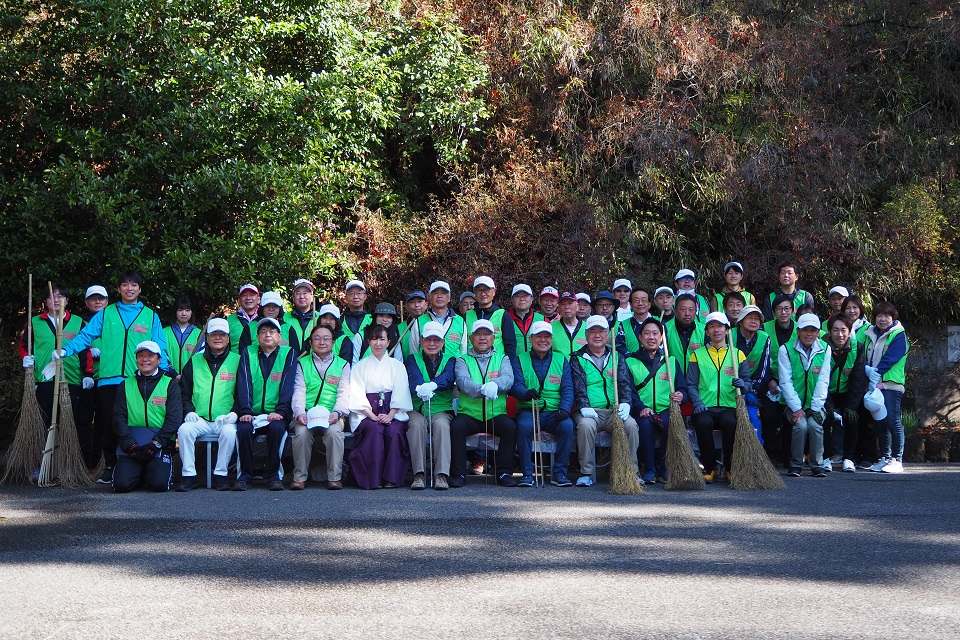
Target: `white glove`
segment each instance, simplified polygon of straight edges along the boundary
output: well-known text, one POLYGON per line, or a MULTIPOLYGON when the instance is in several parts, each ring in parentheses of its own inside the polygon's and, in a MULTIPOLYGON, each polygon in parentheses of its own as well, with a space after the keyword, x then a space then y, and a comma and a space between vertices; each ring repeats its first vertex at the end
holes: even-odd
POLYGON ((35 362, 35 356, 31 355, 27 355, 29 356, 24 356, 22 361, 24 370, 34 366, 35 362))
POLYGON ((235 412, 231 412, 224 415, 219 416, 215 419, 215 423, 217 427, 221 427, 226 424, 236 424, 238 420, 238 416, 235 412))
POLYGON ((82 389, 87 390, 93 389, 94 385, 94 381, 92 377, 84 377, 82 380, 82 389))
POLYGON ((868 378, 873 385, 877 385, 881 380, 881 376, 875 367, 867 366, 865 368, 866 374, 868 378))
POLYGON ((841 414, 837 412, 833 412, 833 416, 836 422, 837 421, 842 427, 842 422, 843 420, 841 414))
POLYGON ((51 360, 55 362, 56 361, 66 356, 66 352, 64 348, 59 350, 54 349, 51 354, 51 360))
POLYGON ((585 407, 580 409, 581 416, 585 418, 596 419, 599 417, 595 409, 589 407, 585 407))
POLYGON ((617 410, 618 415, 621 420, 626 420, 630 415, 630 411, 631 405, 628 403, 620 403, 617 410))
POLYGON ((92 358, 96 359, 100 359, 101 352, 99 348, 89 348, 89 352, 92 358))
POLYGON ((200 416, 195 412, 188 412, 184 417, 184 422, 187 423, 201 422, 202 420, 200 416))
POLYGON ((492 382, 488 382, 481 386, 481 394, 486 398, 490 400, 496 399, 498 395, 499 389, 496 383, 492 382))
POLYGON ((55 375, 56 370, 56 366, 54 362, 50 362, 45 366, 41 372, 42 379, 47 380, 52 379, 55 375))
POLYGON ((431 400, 437 387, 436 383, 432 382, 428 382, 420 385, 417 385, 415 389, 418 397, 425 402, 431 400))

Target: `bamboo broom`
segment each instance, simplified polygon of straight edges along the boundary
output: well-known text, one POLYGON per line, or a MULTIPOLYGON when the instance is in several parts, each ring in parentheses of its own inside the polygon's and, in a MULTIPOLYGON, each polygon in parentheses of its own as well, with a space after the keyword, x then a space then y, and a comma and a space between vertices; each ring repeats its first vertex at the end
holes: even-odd
MULTIPOLYGON (((683 416, 678 402, 671 400, 669 421, 666 448, 666 464, 668 472, 668 477, 665 490, 702 490, 705 486, 705 481, 688 436, 683 416)), ((665 331, 663 332, 663 348, 671 393, 675 392, 674 369, 671 365, 665 331)))
POLYGON ((646 493, 643 487, 638 481, 632 460, 635 452, 630 452, 630 447, 623 423, 617 412, 619 404, 618 381, 619 383, 617 352, 614 347, 611 354, 613 373, 614 398, 610 478, 608 493, 616 495, 638 495, 646 493))
MULTIPOLYGON (((23 394, 18 424, 14 439, 7 453, 5 471, 0 484, 26 484, 31 482, 40 465, 44 444, 45 422, 35 394, 35 368, 32 366, 25 369, 23 394)), ((32 314, 32 274, 28 274, 28 291, 27 348, 28 355, 33 355, 32 314)))
MULTIPOLYGON (((766 452, 760 443, 749 417, 742 392, 738 387, 736 402, 737 421, 730 473, 730 487, 736 490, 760 490, 769 489, 774 490, 785 489, 786 485, 772 464, 766 452)), ((727 331, 728 353, 731 357, 735 371, 739 365, 732 339, 731 331, 727 331)))
MULTIPOLYGON (((54 395, 51 410, 51 423, 47 432, 38 481, 38 486, 45 487, 55 486, 57 475, 56 465, 58 457, 54 456, 57 440, 60 387, 60 381, 62 369, 62 357, 55 360, 54 389, 54 395)), ((58 313, 58 318, 55 345, 55 349, 58 355, 62 345, 62 317, 62 313, 58 313)), ((51 300, 54 299, 52 287, 52 283, 48 282, 51 300)), ((62 299, 59 307, 62 312, 62 299)))

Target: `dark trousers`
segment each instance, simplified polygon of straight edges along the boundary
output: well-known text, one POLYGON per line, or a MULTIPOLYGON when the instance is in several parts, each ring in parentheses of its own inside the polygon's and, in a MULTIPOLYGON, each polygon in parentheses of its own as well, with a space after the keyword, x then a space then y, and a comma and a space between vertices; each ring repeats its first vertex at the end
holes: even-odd
MULTIPOLYGON (((451 477, 466 476, 466 440, 469 435, 485 432, 484 422, 463 414, 459 414, 453 419, 450 430, 451 452, 451 462, 450 473, 451 477)), ((495 417, 489 421, 491 433, 500 438, 495 457, 496 470, 498 474, 513 473, 513 459, 516 442, 517 426, 513 419, 504 414, 495 417)))
POLYGON ((253 462, 253 450, 254 436, 267 433, 267 481, 280 480, 279 472, 281 461, 281 448, 286 431, 286 424, 283 420, 270 422, 267 426, 254 429, 252 422, 240 422, 236 424, 237 431, 236 435, 239 463, 239 469, 237 481, 250 482, 252 478, 253 462))
MULTIPOLYGON (((90 422, 82 419, 83 415, 82 396, 83 391, 81 386, 68 385, 72 408, 81 450, 85 461, 92 457, 92 438, 90 426, 90 422)), ((54 391, 54 385, 52 381, 38 383, 36 389, 36 396, 45 425, 49 426, 51 421, 54 391)), ((58 422, 62 423, 62 416, 58 418, 58 422)), ((92 467, 88 462, 87 467, 92 467)))
POLYGON ((85 433, 86 435, 81 437, 81 447, 83 451, 85 464, 88 469, 93 469, 99 462, 101 452, 93 446, 93 439, 94 429, 93 422, 96 409, 97 387, 90 389, 80 389, 80 405, 75 411, 75 420, 77 424, 78 434, 85 433))
POLYGON ((736 410, 731 408, 710 408, 705 412, 693 415, 692 420, 697 437, 698 446, 700 450, 700 461, 704 468, 704 472, 708 473, 716 469, 716 453, 713 435, 713 430, 720 430, 722 437, 722 458, 725 469, 729 472, 731 462, 737 419, 736 410))
POLYGON ((98 449, 102 451, 107 467, 114 467, 117 462, 117 451, 118 441, 113 428, 114 416, 114 406, 117 392, 121 385, 104 385, 98 387, 97 394, 93 444, 94 455, 98 449))
POLYGON ((164 452, 159 456, 146 461, 137 460, 126 455, 115 456, 115 463, 113 475, 113 490, 118 493, 126 493, 134 490, 142 484, 149 490, 160 492, 165 492, 170 490, 172 483, 172 476, 173 468, 171 454, 164 452))
POLYGON ((767 397, 765 392, 758 397, 760 404, 759 414, 761 422, 761 428, 764 449, 772 460, 785 466, 789 464, 791 447, 791 436, 792 428, 788 429, 783 416, 783 405, 778 402, 773 402, 767 397))

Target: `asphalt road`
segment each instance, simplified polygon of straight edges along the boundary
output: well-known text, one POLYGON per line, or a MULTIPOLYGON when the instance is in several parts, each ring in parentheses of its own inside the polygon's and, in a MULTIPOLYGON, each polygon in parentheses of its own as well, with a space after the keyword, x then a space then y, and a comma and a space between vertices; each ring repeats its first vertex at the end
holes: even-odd
POLYGON ((603 484, 590 488, 507 489, 487 486, 477 477, 463 490, 413 492, 408 490, 268 492, 262 486, 243 494, 199 490, 192 493, 114 495, 110 492, 0 487, 0 638, 600 638, 959 638, 960 630, 960 465, 915 465, 900 477, 865 473, 790 480, 784 492, 735 492, 720 484, 695 493, 669 493, 658 487, 643 496, 609 496, 603 484))

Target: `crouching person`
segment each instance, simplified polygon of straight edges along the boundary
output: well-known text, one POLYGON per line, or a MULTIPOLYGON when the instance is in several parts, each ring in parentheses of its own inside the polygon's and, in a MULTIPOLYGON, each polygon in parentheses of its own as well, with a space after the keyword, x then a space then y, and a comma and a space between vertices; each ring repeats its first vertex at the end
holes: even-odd
POLYGON ((170 491, 172 481, 172 462, 170 448, 171 440, 182 420, 181 391, 175 380, 164 375, 159 369, 161 348, 155 341, 143 341, 136 346, 137 374, 125 380, 116 396, 114 408, 114 429, 118 440, 117 463, 114 470, 113 487, 116 493, 125 493, 134 490, 142 483, 148 489, 160 492, 170 491))
POLYGON ((216 466, 213 472, 215 489, 223 491, 231 488, 227 478, 228 466, 236 445, 236 428, 238 404, 236 398, 237 375, 239 367, 240 355, 229 350, 229 324, 225 319, 215 318, 208 321, 206 331, 206 346, 203 352, 189 361, 182 372, 180 381, 184 413, 183 423, 178 430, 179 450, 182 462, 182 480, 177 491, 189 491, 197 487, 195 460, 195 444, 198 437, 215 434, 218 438, 218 452, 216 466))

